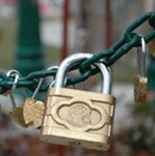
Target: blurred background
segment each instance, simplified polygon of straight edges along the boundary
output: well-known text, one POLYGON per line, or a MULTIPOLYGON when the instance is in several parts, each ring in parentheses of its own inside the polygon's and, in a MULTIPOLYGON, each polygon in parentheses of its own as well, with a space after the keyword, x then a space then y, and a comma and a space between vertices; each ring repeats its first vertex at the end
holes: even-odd
MULTIPOLYGON (((155 1, 153 0, 100 0, 0 0, 0 68, 2 72, 14 68, 18 69, 22 75, 26 75, 31 72, 43 69, 48 66, 57 64, 70 54, 78 52, 97 52, 101 51, 105 48, 109 48, 112 44, 120 38, 122 34, 130 23, 147 12, 155 10, 155 1)), ((113 94, 117 99, 114 127, 113 147, 107 152, 88 151, 83 149, 57 146, 44 143, 39 140, 39 130, 30 129, 24 129, 17 124, 8 116, 2 112, 0 116, 0 156, 56 156, 81 156, 85 155, 92 156, 140 156, 151 156, 155 155, 155 133, 154 129, 155 121, 155 108, 152 102, 139 108, 134 102, 133 91, 133 81, 136 69, 136 49, 132 49, 129 53, 113 65, 113 94)), ((155 42, 154 40, 149 45, 151 68, 150 66, 149 75, 152 83, 150 85, 150 96, 154 98, 155 82, 155 59, 153 55, 155 42)), ((141 33, 145 33, 151 29, 147 24, 138 31, 141 33)), ((0 104, 9 102, 5 97, 1 96, 0 104)), ((90 84, 91 88, 98 86, 90 84)))

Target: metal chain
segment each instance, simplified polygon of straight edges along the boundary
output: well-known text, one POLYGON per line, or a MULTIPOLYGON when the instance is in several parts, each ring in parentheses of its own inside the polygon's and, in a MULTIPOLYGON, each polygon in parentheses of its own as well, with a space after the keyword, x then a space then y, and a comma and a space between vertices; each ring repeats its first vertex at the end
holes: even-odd
MULTIPOLYGON (((71 69, 73 70, 78 68, 81 74, 80 76, 73 79, 67 78, 67 85, 72 85, 80 82, 85 80, 89 77, 97 73, 98 71, 97 69, 91 68, 92 66, 91 65, 95 63, 100 62, 104 63, 107 67, 112 65, 119 59, 124 55, 128 53, 132 48, 140 46, 141 42, 141 37, 142 36, 137 33, 136 34, 136 29, 143 25, 147 20, 149 24, 154 30, 149 33, 145 35, 143 35, 145 42, 148 43, 154 39, 155 39, 155 12, 151 12, 146 14, 140 18, 136 20, 128 27, 124 33, 122 38, 114 44, 111 48, 107 49, 104 50, 100 52, 96 52, 91 58, 77 64, 71 69)), ((51 70, 45 70, 33 72, 24 77, 20 76, 17 86, 17 88, 22 87, 24 87, 30 89, 34 89, 37 85, 40 78, 44 78, 50 76, 55 76, 57 71, 58 70, 55 69, 51 70)), ((10 89, 11 89, 14 80, 11 78, 6 76, 5 73, 0 73, 0 93, 3 93, 10 89)), ((42 85, 40 91, 46 91, 48 87, 49 86, 42 85)))

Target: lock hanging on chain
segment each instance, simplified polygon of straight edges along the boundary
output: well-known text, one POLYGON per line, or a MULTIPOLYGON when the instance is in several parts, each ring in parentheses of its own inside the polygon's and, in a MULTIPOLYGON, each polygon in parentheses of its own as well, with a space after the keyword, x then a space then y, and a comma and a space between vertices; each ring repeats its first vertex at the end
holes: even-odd
POLYGON ((9 114, 20 126, 25 127, 26 127, 26 125, 24 121, 23 114, 23 106, 21 105, 17 105, 16 100, 13 94, 15 90, 19 80, 20 74, 18 71, 13 69, 14 70, 9 70, 6 75, 8 77, 12 77, 14 80, 11 90, 9 95, 11 100, 12 105, 12 109, 10 109, 9 114))
POLYGON ((24 103, 23 106, 23 115, 24 121, 28 128, 29 127, 40 128, 42 119, 45 106, 44 102, 37 100, 35 98, 44 80, 45 79, 41 78, 36 89, 35 90, 31 98, 27 98, 24 103))
MULTIPOLYGON (((45 79, 41 78, 36 89, 35 90, 31 98, 27 98, 24 104, 23 105, 23 115, 25 124, 29 127, 40 128, 41 126, 41 124, 42 120, 45 107, 45 103, 42 101, 38 101, 40 100, 35 99, 44 80, 45 79)), ((53 66, 46 69, 49 70, 58 69, 58 66, 53 66)), ((54 81, 52 81, 52 84, 53 84, 54 81)), ((53 85, 51 85, 52 88, 53 85)))
POLYGON ((12 118, 20 125, 23 127, 27 127, 32 126, 28 124, 31 122, 29 119, 34 119, 32 120, 35 128, 38 128, 39 125, 41 125, 42 116, 44 108, 44 104, 40 101, 37 101, 34 99, 39 90, 40 87, 43 81, 43 79, 41 79, 34 93, 32 98, 30 98, 26 99, 25 103, 21 105, 17 105, 16 102, 16 100, 13 94, 13 92, 16 88, 16 86, 18 82, 20 73, 18 71, 14 70, 9 70, 7 74, 7 77, 11 77, 14 78, 14 82, 10 93, 10 97, 12 104, 12 109, 10 113, 9 113, 12 118))
POLYGON ((104 64, 98 63, 94 65, 100 69, 103 80, 102 89, 102 93, 98 93, 79 90, 74 89, 64 88, 65 75, 74 64, 85 59, 92 57, 92 54, 82 53, 78 53, 80 54, 75 54, 65 59, 60 66, 57 73, 56 78, 55 87, 49 89, 45 111, 42 124, 41 136, 41 140, 49 143, 66 145, 75 146, 79 146, 90 149, 103 150, 108 150, 110 146, 110 142, 111 138, 113 122, 115 103, 115 99, 110 93, 111 87, 111 75, 109 71, 104 64))
POLYGON ((141 47, 138 47, 137 50, 137 58, 138 72, 136 76, 135 75, 134 88, 134 92, 135 102, 141 104, 143 104, 147 102, 147 94, 148 90, 147 92, 148 79, 146 75, 147 75, 147 50, 148 52, 146 45, 145 39, 142 36, 141 39, 141 47))

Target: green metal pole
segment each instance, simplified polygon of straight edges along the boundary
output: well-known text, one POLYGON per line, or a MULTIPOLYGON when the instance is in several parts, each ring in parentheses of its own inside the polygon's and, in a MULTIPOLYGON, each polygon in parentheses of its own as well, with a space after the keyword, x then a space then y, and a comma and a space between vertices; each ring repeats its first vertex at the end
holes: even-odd
POLYGON ((149 84, 148 82, 149 87, 148 85, 149 89, 150 90, 155 92, 155 57, 150 55, 149 63, 148 70, 148 78, 149 82, 148 80, 149 84))
POLYGON ((40 31, 39 24, 40 20, 39 16, 38 5, 37 0, 18 0, 18 17, 19 21, 18 26, 17 43, 16 56, 16 61, 15 66, 17 70, 19 70, 22 75, 26 75, 31 72, 43 69, 44 67, 44 57, 42 49, 42 46, 40 38, 40 31))
POLYGON ((148 75, 148 86, 149 92, 148 97, 148 101, 152 103, 153 102, 154 104, 155 100, 155 52, 154 54, 155 48, 155 41, 152 41, 152 42, 149 47, 150 47, 149 63, 148 68, 147 77, 148 75))

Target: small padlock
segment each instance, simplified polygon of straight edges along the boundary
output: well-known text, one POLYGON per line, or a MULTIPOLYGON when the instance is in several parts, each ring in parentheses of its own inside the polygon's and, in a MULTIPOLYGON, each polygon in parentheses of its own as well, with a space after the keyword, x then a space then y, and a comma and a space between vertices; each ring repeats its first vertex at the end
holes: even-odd
POLYGON ((9 114, 17 123, 23 127, 27 127, 30 126, 29 122, 30 124, 31 122, 31 127, 33 122, 34 127, 37 128, 40 126, 41 126, 42 116, 43 116, 44 106, 43 102, 37 101, 34 98, 38 91, 43 81, 43 79, 42 78, 38 85, 34 93, 32 98, 27 99, 25 103, 20 105, 20 106, 17 105, 14 97, 13 92, 15 89, 19 79, 19 72, 15 70, 9 70, 7 74, 8 77, 12 77, 14 78, 14 82, 10 93, 10 96, 12 104, 12 110, 10 110, 9 114), (32 120, 27 120, 31 118, 32 120))
POLYGON ((23 105, 23 116, 25 124, 29 127, 40 128, 42 120, 44 110, 45 106, 44 102, 37 100, 35 98, 44 80, 45 79, 41 78, 36 89, 35 90, 31 98, 27 98, 23 105))
POLYGON ((85 91, 66 88, 62 88, 64 84, 65 75, 72 65, 84 59, 92 57, 92 54, 81 53, 79 54, 75 54, 69 57, 63 61, 57 73, 55 87, 53 88, 49 88, 49 91, 46 104, 44 117, 43 118, 41 134, 41 140, 44 140, 46 142, 56 144, 69 145, 73 146, 78 145, 88 149, 105 150, 109 149, 110 145, 111 136, 112 128, 113 123, 112 123, 114 115, 115 99, 114 97, 110 95, 111 77, 110 73, 104 64, 95 64, 100 70, 102 74, 103 80, 103 93, 97 93, 85 91))
POLYGON ((12 109, 8 110, 10 111, 8 112, 11 117, 19 124, 24 127, 26 126, 24 122, 22 111, 22 106, 17 106, 13 93, 16 88, 19 78, 20 73, 16 70, 9 70, 6 75, 8 76, 6 77, 10 77, 14 78, 14 80, 9 96, 10 94, 10 97, 12 105, 12 109))
MULTIPOLYGON (((44 79, 42 78, 41 78, 36 89, 35 90, 31 98, 26 99, 25 103, 23 105, 23 113, 24 121, 27 126, 36 128, 40 128, 41 126, 42 119, 45 107, 45 106, 44 102, 37 100, 35 98, 42 84, 44 79)), ((57 70, 58 68, 58 66, 53 66, 51 67, 50 67, 46 70, 57 70)), ((53 84, 54 81, 52 81, 52 84, 53 84)), ((53 85, 51 85, 52 88, 53 85)))
POLYGON ((42 119, 44 110, 45 108, 45 104, 41 101, 39 101, 33 98, 30 98, 26 99, 26 100, 23 106, 23 115, 22 113, 24 120, 26 126, 27 124, 27 128, 28 127, 40 128, 41 126, 42 119))
POLYGON ((146 68, 147 62, 146 64, 147 58, 147 49, 145 41, 143 37, 141 39, 141 46, 143 47, 139 48, 138 48, 137 52, 137 56, 138 70, 138 74, 135 76, 134 87, 135 102, 138 103, 143 104, 147 102, 147 94, 148 92, 147 87, 148 83, 148 79, 146 75, 147 70, 146 72, 147 66, 146 68))

